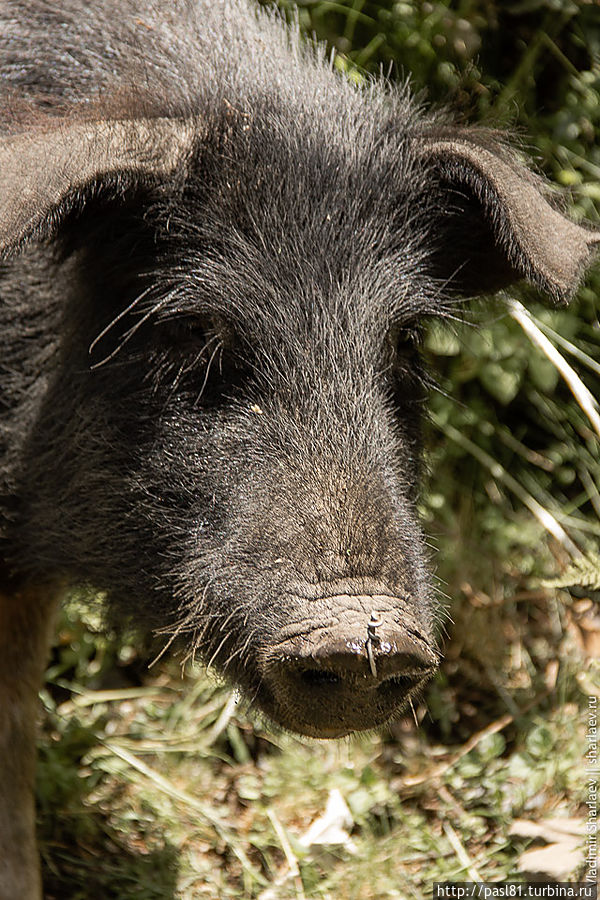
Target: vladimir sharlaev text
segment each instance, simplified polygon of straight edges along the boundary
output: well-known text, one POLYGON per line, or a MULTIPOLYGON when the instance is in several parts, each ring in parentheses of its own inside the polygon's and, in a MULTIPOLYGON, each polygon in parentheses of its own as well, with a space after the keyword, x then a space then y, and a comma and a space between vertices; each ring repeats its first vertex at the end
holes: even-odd
POLYGON ((598 874, 598 848, 597 843, 598 821, 598 783, 600 772, 598 754, 598 697, 590 693, 588 701, 588 717, 586 763, 587 785, 587 798, 588 816, 586 826, 586 853, 587 871, 586 880, 597 884, 598 874))

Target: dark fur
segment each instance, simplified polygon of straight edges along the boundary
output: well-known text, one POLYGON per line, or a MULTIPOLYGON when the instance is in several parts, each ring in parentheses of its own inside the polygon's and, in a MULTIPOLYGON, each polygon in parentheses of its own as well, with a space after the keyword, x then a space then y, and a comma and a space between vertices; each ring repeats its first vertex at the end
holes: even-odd
MULTIPOLYGON (((12 238, 13 250, 2 271, 0 318, 0 533, 4 578, 12 583, 38 582, 52 575, 92 585, 141 626, 186 634, 191 645, 254 695, 285 626, 344 617, 348 610, 330 608, 328 584, 346 584, 349 597, 381 593, 396 598, 391 614, 434 641, 436 611, 415 506, 419 473, 419 418, 423 389, 415 342, 423 315, 445 315, 459 295, 494 289, 524 275, 560 300, 576 285, 583 261, 569 283, 533 257, 525 223, 519 240, 486 161, 492 156, 514 179, 542 196, 543 190, 493 135, 460 131, 419 111, 404 90, 351 86, 271 16, 247 11, 239 3, 9 2, 0 3, 0 69, 4 77, 4 134, 27 138, 18 154, 30 154, 26 177, 40 196, 54 155, 71 151, 72 123, 175 119, 198 123, 184 155, 169 177, 137 176, 127 169, 73 182, 12 238), (483 176, 469 161, 442 148, 464 140, 482 156, 483 176), (305 599, 316 584, 324 587, 312 603, 305 599)), ((6 206, 11 215, 23 196, 19 191, 6 206)), ((295 711, 278 717, 295 728, 295 711)))

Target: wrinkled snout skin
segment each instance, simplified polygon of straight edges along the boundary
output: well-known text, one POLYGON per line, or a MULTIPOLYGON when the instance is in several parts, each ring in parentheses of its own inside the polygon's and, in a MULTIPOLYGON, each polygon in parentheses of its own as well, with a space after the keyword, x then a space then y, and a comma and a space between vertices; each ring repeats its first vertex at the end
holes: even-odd
POLYGON ((421 623, 417 625, 411 614, 411 603, 396 597, 378 593, 377 585, 369 579, 347 579, 327 586, 329 592, 320 597, 298 598, 303 601, 309 600, 309 610, 315 609, 316 621, 328 622, 323 626, 299 622, 280 630, 285 639, 269 648, 259 666, 264 679, 261 688, 261 705, 275 720, 299 733, 318 738, 336 738, 352 732, 380 726, 399 713, 434 673, 438 663, 432 637, 421 623))

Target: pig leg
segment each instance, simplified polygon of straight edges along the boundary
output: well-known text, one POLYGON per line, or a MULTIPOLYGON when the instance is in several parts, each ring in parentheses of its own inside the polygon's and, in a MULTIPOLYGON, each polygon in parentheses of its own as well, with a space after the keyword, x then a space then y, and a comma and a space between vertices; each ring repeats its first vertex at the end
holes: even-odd
POLYGON ((42 894, 39 862, 36 844, 34 791, 36 726, 38 710, 38 692, 41 686, 53 629, 56 593, 46 585, 18 590, 0 589, 0 900, 40 900, 42 894))

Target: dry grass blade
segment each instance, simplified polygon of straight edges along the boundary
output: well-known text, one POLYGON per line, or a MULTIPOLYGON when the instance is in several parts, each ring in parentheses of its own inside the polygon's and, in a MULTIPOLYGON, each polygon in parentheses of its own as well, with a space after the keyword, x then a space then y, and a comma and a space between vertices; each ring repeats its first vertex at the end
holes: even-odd
POLYGON ((267 815, 276 834, 286 859, 286 864, 278 874, 271 887, 261 894, 259 900, 274 900, 279 895, 278 890, 289 880, 293 880, 296 900, 305 900, 305 895, 297 859, 283 827, 273 809, 267 809, 267 815))
POLYGON ((455 753, 449 758, 416 775, 405 776, 397 781, 398 787, 412 787, 426 783, 431 779, 438 778, 454 766, 458 760, 473 750, 481 740, 490 735, 501 731, 513 722, 515 717, 511 714, 503 716, 475 734, 455 753))
POLYGON ((215 830, 221 839, 227 844, 238 859, 246 872, 258 883, 264 883, 264 878, 252 864, 244 852, 233 838, 232 827, 209 809, 207 805, 200 802, 190 794, 177 788, 169 781, 133 754, 111 741, 100 741, 108 751, 122 760, 138 772, 150 780, 158 789, 172 798, 185 804, 197 812, 208 826, 215 830))
POLYGON ((534 345, 538 347, 556 368, 569 387, 579 405, 588 418, 597 435, 600 439, 600 408, 598 402, 583 382, 577 373, 546 336, 537 324, 529 311, 518 301, 512 298, 507 301, 509 313, 514 320, 521 326, 534 345))
POLYGON ((600 363, 591 357, 580 348, 562 336, 544 322, 538 321, 536 323, 546 336, 552 339, 557 345, 561 347, 585 366, 600 376, 600 363))
POLYGON ((462 867, 468 875, 470 880, 474 882, 481 882, 482 878, 465 849, 458 835, 449 822, 443 822, 443 829, 449 842, 451 845, 462 867))
POLYGON ((498 481, 502 483, 517 496, 546 530, 574 557, 578 557, 582 555, 581 551, 550 511, 539 503, 500 463, 449 423, 443 423, 437 415, 432 413, 431 418, 434 423, 444 434, 468 452, 490 471, 491 475, 498 481))

